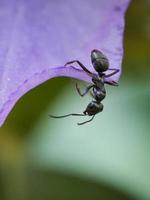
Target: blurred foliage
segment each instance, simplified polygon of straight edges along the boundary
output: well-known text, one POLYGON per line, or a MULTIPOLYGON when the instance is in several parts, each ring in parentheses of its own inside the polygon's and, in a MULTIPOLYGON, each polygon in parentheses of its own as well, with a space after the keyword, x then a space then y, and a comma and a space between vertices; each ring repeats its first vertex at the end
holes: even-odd
POLYGON ((126 25, 124 41, 125 52, 124 53, 123 72, 123 76, 131 77, 139 80, 139 78, 141 79, 148 78, 150 70, 150 58, 149 54, 150 50, 150 5, 149 0, 148 1, 138 0, 132 0, 130 4, 128 11, 127 9, 126 20, 126 25))
MULTIPOLYGON (((28 160, 26 153, 28 147, 26 143, 36 138, 36 134, 32 127, 38 127, 39 121, 49 121, 48 114, 51 110, 46 110, 51 108, 56 111, 57 107, 69 110, 72 108, 65 106, 66 102, 63 102, 60 95, 70 83, 69 78, 55 78, 37 87, 25 95, 18 102, 10 114, 4 125, 0 130, 0 200, 12 200, 49 199, 74 199, 94 199, 112 199, 119 200, 132 199, 124 194, 129 192, 125 189, 123 189, 112 184, 107 184, 102 181, 97 181, 98 178, 92 181, 89 177, 83 178, 72 173, 70 176, 67 172, 60 173, 51 169, 40 168, 37 166, 33 166, 32 160, 28 160)), ((126 25, 124 43, 125 50, 123 64, 123 72, 120 83, 120 88, 118 93, 113 89, 108 92, 108 97, 114 104, 114 98, 118 103, 119 112, 122 114, 122 129, 132 128, 127 123, 125 112, 126 108, 124 108, 125 104, 122 99, 128 103, 128 111, 130 107, 129 115, 132 120, 133 126, 137 126, 141 132, 137 132, 139 139, 135 138, 135 135, 130 133, 126 134, 126 137, 122 135, 121 130, 118 133, 118 137, 122 137, 128 144, 131 140, 129 136, 131 134, 132 139, 140 146, 140 138, 146 148, 150 143, 148 134, 145 127, 149 125, 150 111, 150 91, 149 87, 150 81, 150 19, 150 0, 133 0, 130 5, 126 17, 126 25), (144 124, 137 122, 135 116, 144 124)), ((134 153, 138 155, 135 159, 140 158, 144 162, 138 163, 139 170, 141 165, 148 160, 148 153, 145 149, 145 158, 141 152, 141 147, 134 153)), ((146 174, 141 181, 141 188, 139 187, 139 191, 135 191, 138 195, 145 179, 149 177, 149 174, 146 174)), ((80 106, 80 99, 76 103, 75 108, 84 106, 85 102, 80 106)), ((72 90, 68 90, 68 100, 72 99, 70 97, 72 90)), ((88 128, 84 135, 86 141, 86 135, 93 134, 93 132, 88 133, 88 128)), ((71 126, 74 122, 71 118, 67 126, 71 126)), ((34 151, 40 151, 36 146, 33 141, 34 151)), ((114 141, 113 145, 119 148, 118 145, 114 141)), ((64 122, 59 121, 56 126, 57 126, 64 122)), ((114 119, 114 114, 117 115, 116 113, 112 113, 112 119, 114 119)), ((42 140, 43 131, 39 140, 42 140)), ((149 168, 149 161, 148 164, 144 167, 149 168)), ((142 175, 136 175, 141 179, 142 175)), ((144 200, 145 200, 143 193, 143 198, 138 198, 144 200)), ((73 83, 70 87, 74 87, 73 83)), ((107 105, 105 109, 107 113, 107 105)), ((55 123, 50 125, 53 127, 55 123)), ((127 163, 130 167, 131 163, 127 163)), ((42 161, 43 158, 38 158, 42 161)), ((136 163, 137 160, 132 160, 136 163)), ((66 140, 66 145, 68 144, 66 140)))
POLYGON ((125 194, 121 193, 118 191, 103 184, 99 184, 92 181, 84 180, 78 177, 74 177, 74 176, 56 172, 54 171, 46 171, 43 173, 36 169, 33 169, 33 171, 30 171, 30 175, 29 179, 30 183, 33 186, 32 189, 37 192, 33 193, 31 190, 30 196, 31 194, 30 199, 42 199, 46 200, 50 199, 57 200, 61 199, 68 200, 73 199, 71 200, 84 199, 92 199, 97 200, 101 199, 122 200, 132 200, 125 194), (39 188, 40 186, 41 190, 39 192, 39 188))
POLYGON ((54 100, 61 92, 64 86, 69 83, 69 79, 61 77, 53 79, 52 79, 40 85, 26 94, 18 101, 16 105, 12 111, 9 115, 4 125, 3 126, 1 131, 9 129, 10 131, 11 129, 12 134, 19 134, 21 138, 22 136, 26 136, 29 131, 34 125, 41 114, 46 109, 50 102, 54 100))

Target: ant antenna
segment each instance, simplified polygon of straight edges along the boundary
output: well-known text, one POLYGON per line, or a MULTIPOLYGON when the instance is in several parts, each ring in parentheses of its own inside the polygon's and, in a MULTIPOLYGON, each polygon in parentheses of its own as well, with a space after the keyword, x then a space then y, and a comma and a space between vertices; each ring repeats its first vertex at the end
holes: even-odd
MULTIPOLYGON (((71 113, 72 114, 62 115, 64 116, 59 116, 49 115, 49 117, 54 118, 64 118, 70 116, 85 116, 85 114, 71 113)), ((78 125, 82 125, 91 121, 94 119, 95 115, 93 115, 91 119, 81 123, 77 123, 78 125)))
POLYGON ((81 123, 77 123, 78 125, 82 125, 91 121, 94 119, 95 115, 93 115, 91 119, 81 123))
POLYGON ((49 115, 49 117, 54 118, 64 118, 70 116, 85 116, 85 114, 82 114, 73 113, 69 114, 60 116, 49 115))

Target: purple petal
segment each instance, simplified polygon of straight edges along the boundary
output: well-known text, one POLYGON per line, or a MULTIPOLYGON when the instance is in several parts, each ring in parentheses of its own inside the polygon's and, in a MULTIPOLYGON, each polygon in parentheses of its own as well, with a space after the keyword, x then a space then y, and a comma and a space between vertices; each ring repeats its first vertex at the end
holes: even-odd
MULTIPOLYGON (((121 65, 123 52, 122 44, 124 25, 124 14, 130 0, 92 0, 84 0, 80 1, 76 0, 19 0, 1 0, 0 3, 0 124, 1 126, 10 111, 20 97, 28 91, 39 84, 53 77, 60 76, 65 76, 72 77, 87 81, 91 79, 81 70, 69 67, 62 67, 66 62, 74 59, 78 59, 86 65, 89 70, 94 71, 90 62, 90 53, 92 49, 96 48, 101 50, 108 58, 110 62, 110 67, 121 69, 121 65)), ((118 81, 120 74, 119 73, 112 79, 107 81, 118 81)))

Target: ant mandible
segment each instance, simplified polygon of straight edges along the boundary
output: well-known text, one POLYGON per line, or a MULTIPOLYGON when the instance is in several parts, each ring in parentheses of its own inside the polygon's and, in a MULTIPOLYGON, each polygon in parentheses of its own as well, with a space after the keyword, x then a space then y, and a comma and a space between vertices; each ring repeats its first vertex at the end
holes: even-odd
POLYGON ((106 81, 106 78, 110 77, 119 72, 119 69, 109 68, 109 62, 106 56, 100 51, 96 49, 95 49, 91 51, 91 58, 92 64, 97 74, 95 74, 91 72, 78 60, 73 60, 66 63, 65 66, 68 65, 75 63, 77 63, 92 79, 93 84, 90 85, 86 87, 85 91, 82 94, 81 92, 77 84, 76 83, 76 88, 79 95, 83 97, 85 95, 92 89, 92 92, 91 92, 93 99, 87 106, 85 110, 82 114, 73 113, 61 116, 48 115, 51 117, 54 118, 62 118, 70 116, 91 116, 93 117, 89 120, 81 123, 78 123, 78 125, 82 125, 93 120, 96 114, 102 111, 103 109, 103 105, 101 102, 105 97, 106 96, 105 83, 110 85, 117 86, 118 84, 114 81, 108 82, 110 81, 106 81), (106 70, 110 70, 112 71, 111 73, 106 75, 104 72, 108 71, 106 70))

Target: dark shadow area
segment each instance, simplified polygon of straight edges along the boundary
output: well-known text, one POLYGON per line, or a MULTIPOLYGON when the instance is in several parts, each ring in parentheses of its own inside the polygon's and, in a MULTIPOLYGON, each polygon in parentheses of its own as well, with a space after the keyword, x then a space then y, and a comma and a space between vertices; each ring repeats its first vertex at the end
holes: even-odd
POLYGON ((1 200, 5 200, 4 193, 4 188, 3 185, 4 187, 3 181, 3 177, 1 171, 0 172, 0 198, 1 200))
POLYGON ((83 179, 68 175, 60 173, 46 171, 42 171, 35 169, 30 169, 30 173, 28 175, 28 183, 30 190, 29 194, 30 194, 29 200, 32 199, 40 200, 41 199, 47 200, 51 199, 56 200, 71 200, 77 200, 84 199, 88 200, 92 199, 97 200, 103 199, 101 200, 133 200, 134 198, 129 197, 129 195, 102 184, 99 184, 94 182, 90 182, 87 180, 83 180, 83 179))
POLYGON ((9 115, 6 121, 1 129, 2 132, 9 127, 10 130, 14 130, 13 134, 16 133, 16 134, 20 133, 20 136, 27 134, 32 127, 33 127, 37 120, 45 110, 49 104, 53 101, 62 90, 65 85, 69 83, 69 78, 62 77, 58 77, 60 78, 55 78, 48 81, 44 83, 33 89, 23 96, 17 103, 9 115))

